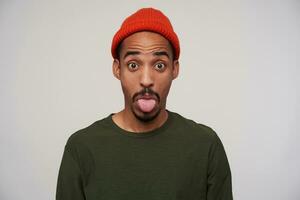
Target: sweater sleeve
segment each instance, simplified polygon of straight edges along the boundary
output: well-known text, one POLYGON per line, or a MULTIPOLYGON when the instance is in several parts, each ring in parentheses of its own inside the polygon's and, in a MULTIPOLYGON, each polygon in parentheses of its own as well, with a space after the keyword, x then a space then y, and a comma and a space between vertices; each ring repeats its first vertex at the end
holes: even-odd
POLYGON ((227 157, 225 152, 224 147, 220 139, 217 135, 218 134, 214 133, 214 141, 211 146, 209 154, 208 175, 207 200, 232 200, 233 198, 232 191, 231 172, 227 157))
POLYGON ((72 155, 71 151, 66 147, 65 147, 60 167, 58 176, 56 192, 56 200, 84 200, 86 199, 84 194, 83 183, 81 172, 78 164, 72 155))

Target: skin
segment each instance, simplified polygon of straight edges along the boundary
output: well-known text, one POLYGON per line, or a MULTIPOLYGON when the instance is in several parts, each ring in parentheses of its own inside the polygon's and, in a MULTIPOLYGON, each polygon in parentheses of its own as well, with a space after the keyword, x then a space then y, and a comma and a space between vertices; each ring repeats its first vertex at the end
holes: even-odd
POLYGON ((166 109, 166 103, 168 94, 173 80, 178 77, 179 69, 179 61, 173 59, 172 48, 168 40, 159 34, 146 31, 135 33, 123 40, 120 51, 120 55, 118 59, 114 59, 113 64, 113 73, 116 78, 120 80, 124 97, 125 108, 112 116, 113 121, 121 128, 131 132, 143 132, 150 131, 159 127, 167 120, 168 116, 166 109), (142 112, 137 103, 137 98, 150 98, 155 99, 155 108, 150 112, 142 112), (151 93, 147 89, 145 94, 140 92, 144 91, 145 93, 145 88, 149 89, 155 93, 151 93))

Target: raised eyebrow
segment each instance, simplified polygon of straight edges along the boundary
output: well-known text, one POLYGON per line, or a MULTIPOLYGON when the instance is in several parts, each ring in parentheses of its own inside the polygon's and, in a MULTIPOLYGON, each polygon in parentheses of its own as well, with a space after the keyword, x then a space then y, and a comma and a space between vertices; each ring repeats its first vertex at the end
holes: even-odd
POLYGON ((124 56, 123 58, 124 60, 127 56, 134 55, 138 55, 141 53, 138 51, 127 51, 124 56))
POLYGON ((156 56, 165 56, 169 58, 170 58, 169 54, 165 51, 156 51, 158 52, 154 52, 153 55, 156 56))

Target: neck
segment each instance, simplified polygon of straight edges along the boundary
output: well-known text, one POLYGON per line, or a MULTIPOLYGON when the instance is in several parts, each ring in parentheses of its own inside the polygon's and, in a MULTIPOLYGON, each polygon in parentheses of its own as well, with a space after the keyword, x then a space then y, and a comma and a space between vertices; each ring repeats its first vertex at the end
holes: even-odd
POLYGON ((113 121, 121 128, 127 131, 139 133, 137 132, 145 132, 153 130, 163 125, 167 119, 168 117, 168 113, 165 108, 163 108, 155 119, 151 120, 153 121, 145 122, 141 121, 135 117, 131 110, 125 109, 117 113, 112 116, 113 121))

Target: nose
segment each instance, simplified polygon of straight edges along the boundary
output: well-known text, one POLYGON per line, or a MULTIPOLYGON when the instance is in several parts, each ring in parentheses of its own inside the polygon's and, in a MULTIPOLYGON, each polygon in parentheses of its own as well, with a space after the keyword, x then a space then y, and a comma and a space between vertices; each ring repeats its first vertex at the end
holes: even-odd
POLYGON ((152 87, 154 83, 153 78, 153 76, 151 68, 147 66, 146 66, 142 68, 144 69, 142 71, 141 69, 140 84, 141 86, 145 88, 152 87))

